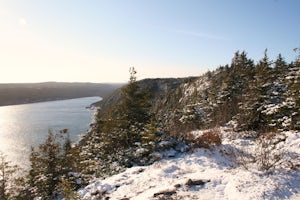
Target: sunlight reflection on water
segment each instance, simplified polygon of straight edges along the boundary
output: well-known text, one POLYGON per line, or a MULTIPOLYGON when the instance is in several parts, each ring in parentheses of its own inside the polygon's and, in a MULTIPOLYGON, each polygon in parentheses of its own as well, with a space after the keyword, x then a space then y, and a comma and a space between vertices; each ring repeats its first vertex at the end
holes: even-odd
POLYGON ((88 130, 93 116, 94 111, 86 109, 86 106, 102 99, 98 97, 90 97, 84 98, 38 103, 21 105, 7 106, 0 107, 0 150, 6 155, 8 159, 21 166, 27 168, 29 163, 30 146, 36 146, 45 140, 49 129, 52 129, 57 131, 65 128, 69 129, 71 139, 74 141, 78 140, 78 136, 88 130))

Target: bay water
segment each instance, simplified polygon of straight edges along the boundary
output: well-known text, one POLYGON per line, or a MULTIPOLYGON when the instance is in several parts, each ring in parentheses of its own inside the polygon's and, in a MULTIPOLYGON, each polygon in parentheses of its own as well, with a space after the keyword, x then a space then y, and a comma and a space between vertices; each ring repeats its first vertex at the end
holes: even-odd
POLYGON ((25 168, 29 167, 29 155, 31 146, 38 147, 38 145, 44 142, 50 129, 55 132, 64 129, 68 129, 72 141, 74 142, 78 141, 80 135, 85 133, 89 128, 94 116, 95 110, 87 108, 93 103, 101 100, 101 97, 87 97, 85 98, 53 101, 20 105, 4 106, 0 107, 0 151, 7 156, 7 160, 12 161, 13 163, 25 168))

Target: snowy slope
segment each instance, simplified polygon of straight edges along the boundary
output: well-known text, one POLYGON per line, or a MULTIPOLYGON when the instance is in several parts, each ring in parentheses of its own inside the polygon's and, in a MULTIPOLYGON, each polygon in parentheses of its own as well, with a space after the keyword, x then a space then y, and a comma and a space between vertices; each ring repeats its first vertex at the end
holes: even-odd
MULTIPOLYGON (((125 172, 115 175, 104 180, 100 179, 84 188, 79 191, 79 194, 86 199, 101 199, 101 197, 111 197, 108 199, 129 199, 133 200, 154 199, 236 199, 252 200, 257 199, 300 199, 300 169, 294 170, 288 170, 280 168, 268 172, 259 170, 255 163, 251 163, 247 171, 243 166, 237 164, 235 157, 232 153, 234 150, 246 148, 250 152, 256 149, 257 145, 254 140, 244 139, 233 133, 223 131, 223 141, 221 146, 210 149, 195 149, 192 153, 178 154, 173 158, 169 158, 161 160, 149 166, 143 167, 133 167, 126 170, 125 172)), ((300 132, 284 132, 285 140, 278 144, 278 151, 284 151, 286 153, 296 155, 295 160, 299 159, 300 151, 300 132)))

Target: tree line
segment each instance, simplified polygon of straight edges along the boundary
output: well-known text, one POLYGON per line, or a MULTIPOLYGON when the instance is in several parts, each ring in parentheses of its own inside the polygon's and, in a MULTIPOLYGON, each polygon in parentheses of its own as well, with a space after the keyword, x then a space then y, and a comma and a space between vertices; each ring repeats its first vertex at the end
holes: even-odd
POLYGON ((231 120, 235 120, 238 126, 238 130, 253 130, 261 132, 265 132, 273 130, 281 130, 300 129, 300 73, 300 62, 298 59, 288 64, 284 59, 280 53, 275 61, 269 60, 266 49, 263 58, 255 64, 253 60, 248 58, 246 52, 236 52, 232 60, 232 64, 219 67, 216 72, 211 74, 211 86, 206 91, 205 97, 213 106, 206 106, 207 111, 210 115, 211 125, 221 125, 231 120))

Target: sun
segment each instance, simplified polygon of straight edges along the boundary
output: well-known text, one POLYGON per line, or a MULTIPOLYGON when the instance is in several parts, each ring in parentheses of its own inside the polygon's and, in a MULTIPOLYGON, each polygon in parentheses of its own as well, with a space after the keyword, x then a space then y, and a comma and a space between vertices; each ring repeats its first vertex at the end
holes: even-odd
POLYGON ((18 24, 23 27, 27 25, 28 25, 28 23, 26 19, 24 18, 19 18, 18 20, 18 24))

